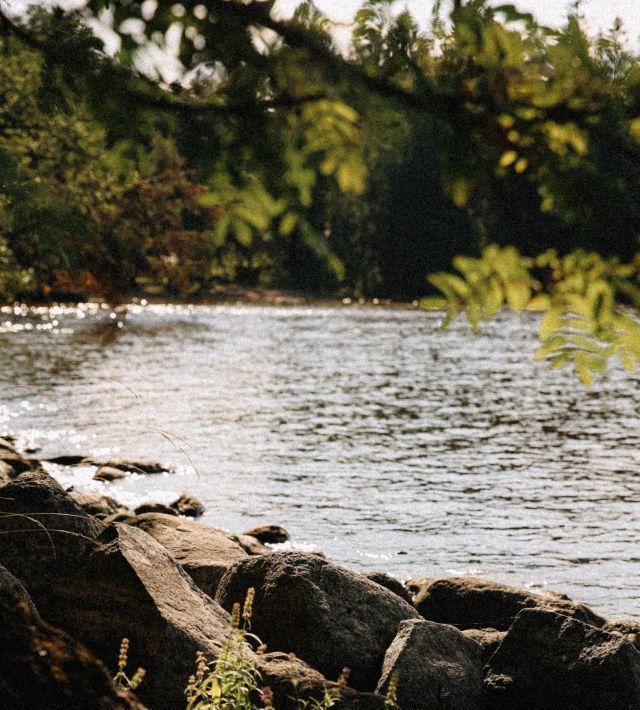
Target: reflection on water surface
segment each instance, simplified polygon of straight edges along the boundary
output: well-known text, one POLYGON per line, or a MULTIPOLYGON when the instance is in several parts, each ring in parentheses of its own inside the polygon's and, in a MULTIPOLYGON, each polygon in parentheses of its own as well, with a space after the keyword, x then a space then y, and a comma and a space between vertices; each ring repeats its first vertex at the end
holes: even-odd
MULTIPOLYGON (((153 457, 179 465, 177 476, 137 477, 110 485, 109 493, 129 504, 152 498, 167 502, 184 489, 200 497, 207 506, 206 521, 237 531, 265 521, 287 526, 296 540, 354 568, 386 570, 400 577, 474 572, 519 585, 546 585, 589 603, 605 614, 640 617, 640 561, 635 538, 640 515, 639 377, 612 371, 590 391, 583 390, 567 372, 548 372, 531 360, 536 337, 533 319, 504 316, 473 338, 461 322, 448 332, 437 331, 437 315, 399 309, 230 306, 135 306, 124 319, 98 307, 0 312, 0 431, 23 433, 23 443, 41 446, 44 455, 68 452, 153 457)), ((91 472, 61 472, 63 482, 100 490, 104 484, 91 481, 91 472)))

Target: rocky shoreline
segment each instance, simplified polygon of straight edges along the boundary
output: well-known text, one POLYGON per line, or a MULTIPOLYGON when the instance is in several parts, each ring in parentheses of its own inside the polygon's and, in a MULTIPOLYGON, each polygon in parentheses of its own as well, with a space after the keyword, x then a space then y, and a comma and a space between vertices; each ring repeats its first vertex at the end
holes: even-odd
MULTIPOLYGON (((243 646, 245 659, 260 673, 261 685, 270 688, 276 709, 309 707, 329 689, 337 690, 334 708, 440 710, 640 710, 640 623, 604 619, 586 606, 557 593, 533 593, 475 578, 418 578, 403 584, 383 573, 357 574, 314 553, 273 550, 269 545, 287 540, 287 532, 275 524, 234 534, 198 522, 203 506, 186 493, 168 507, 150 502, 132 511, 108 496, 63 489, 36 459, 22 454, 10 439, 0 439, 0 608, 3 632, 0 637, 0 708, 58 710, 183 710, 185 691, 198 651, 211 660, 219 655, 232 631, 230 612, 254 588, 251 632, 263 643, 243 646), (146 670, 145 680, 134 694, 113 684, 121 639, 129 639, 129 662, 146 670), (350 669, 348 683, 335 684, 346 666, 350 669)), ((92 461, 101 480, 114 480, 133 471, 152 476, 163 468, 151 461, 92 461)), ((53 461, 66 466, 87 462, 81 456, 53 461)))

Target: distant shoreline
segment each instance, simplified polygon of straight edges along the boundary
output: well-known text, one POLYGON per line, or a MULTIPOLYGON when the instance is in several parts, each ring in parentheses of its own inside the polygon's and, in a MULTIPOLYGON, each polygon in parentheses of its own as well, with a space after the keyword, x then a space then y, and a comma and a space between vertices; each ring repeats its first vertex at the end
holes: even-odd
MULTIPOLYGON (((269 306, 297 306, 301 305, 312 306, 379 306, 406 309, 420 309, 419 300, 399 300, 387 298, 343 296, 325 296, 284 289, 266 288, 253 288, 235 285, 216 287, 208 292, 196 295, 180 296, 158 293, 138 293, 125 295, 115 308, 123 308, 130 304, 140 305, 175 304, 211 305, 242 304, 249 304, 269 306)), ((80 294, 57 294, 48 299, 20 300, 15 302, 29 307, 50 306, 57 304, 73 305, 90 302, 103 303, 103 299, 80 294)), ((4 303, 0 307, 12 307, 15 303, 4 303)))

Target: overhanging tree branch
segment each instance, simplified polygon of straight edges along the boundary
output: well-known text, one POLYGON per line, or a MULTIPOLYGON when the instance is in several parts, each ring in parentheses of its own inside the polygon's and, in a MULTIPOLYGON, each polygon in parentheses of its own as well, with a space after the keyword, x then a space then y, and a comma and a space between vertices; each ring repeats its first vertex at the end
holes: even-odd
MULTIPOLYGON (((237 18, 245 28, 260 28, 274 31, 289 47, 306 50, 309 61, 334 74, 338 78, 345 78, 384 98, 394 101, 406 109, 423 112, 450 125, 469 129, 486 127, 500 111, 492 94, 471 97, 455 92, 443 92, 434 87, 426 76, 413 72, 419 80, 416 90, 408 90, 384 76, 371 74, 363 67, 333 51, 323 38, 299 21, 274 19, 271 14, 272 3, 256 0, 246 3, 235 0, 185 0, 184 5, 205 4, 213 15, 237 18)), ((105 70, 112 74, 126 93, 140 106, 185 115, 213 115, 245 117, 264 111, 295 108, 327 97, 326 92, 295 96, 284 93, 274 96, 256 96, 241 102, 224 102, 196 97, 186 89, 179 94, 163 89, 151 79, 140 75, 96 52, 96 60, 105 64, 105 70)), ((579 125, 599 111, 597 106, 592 109, 575 109, 565 103, 538 109, 543 115, 539 120, 552 120, 561 123, 572 121, 579 125)), ((46 50, 47 41, 37 37, 0 9, 0 26, 3 31, 13 34, 35 49, 46 50)))
MULTIPOLYGON (((306 27, 293 20, 277 20, 270 16, 268 4, 257 1, 245 4, 231 0, 208 0, 207 7, 219 14, 231 15, 240 19, 246 27, 256 26, 271 30, 277 34, 290 46, 307 50, 311 61, 341 76, 355 81, 369 90, 383 97, 394 100, 407 108, 425 111, 447 122, 453 122, 461 107, 461 102, 458 97, 445 95, 429 89, 423 81, 420 92, 409 91, 383 77, 368 74, 361 66, 351 62, 330 49, 306 27)), ((110 62, 109 71, 117 74, 128 94, 140 104, 152 108, 186 114, 213 113, 239 116, 261 109, 293 108, 326 97, 325 93, 296 97, 284 94, 276 97, 260 98, 238 104, 227 104, 199 99, 193 96, 176 95, 162 89, 151 80, 110 62)), ((0 9, 0 22, 3 32, 12 34, 33 48, 40 50, 46 49, 46 41, 37 37, 0 9)))
MULTIPOLYGON (((211 114, 242 117, 262 111, 294 108, 326 98, 328 94, 321 92, 299 96, 293 96, 285 93, 272 97, 258 97, 250 101, 227 103, 202 99, 186 94, 179 95, 163 89, 150 79, 121 66, 104 56, 95 56, 99 62, 109 62, 108 71, 120 81, 125 92, 135 101, 144 107, 190 115, 199 114, 211 114)), ((12 19, 0 9, 0 28, 2 32, 14 35, 34 50, 45 51, 47 47, 46 42, 27 30, 18 22, 12 19)))

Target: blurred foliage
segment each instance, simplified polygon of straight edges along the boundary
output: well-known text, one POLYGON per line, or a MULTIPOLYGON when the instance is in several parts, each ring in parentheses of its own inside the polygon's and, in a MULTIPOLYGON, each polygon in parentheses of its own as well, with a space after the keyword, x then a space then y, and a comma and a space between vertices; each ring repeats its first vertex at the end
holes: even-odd
POLYGON ((445 294, 451 318, 464 309, 474 327, 506 304, 513 309, 544 305, 542 356, 554 365, 572 364, 584 380, 615 354, 629 367, 637 358, 632 316, 618 303, 635 304, 640 224, 640 60, 630 49, 620 22, 604 35, 589 39, 578 16, 569 16, 563 28, 549 29, 511 4, 491 5, 485 0, 434 3, 432 27, 422 28, 391 0, 366 0, 356 15, 347 40, 310 0, 300 4, 291 19, 280 19, 272 0, 156 1, 89 0, 80 12, 33 10, 29 16, 14 17, 2 1, 0 85, 0 296, 45 295, 61 290, 116 299, 139 290, 175 295, 205 295, 219 281, 296 288, 311 292, 415 299, 425 293, 425 273, 438 272, 428 283, 445 294), (464 253, 454 261, 459 275, 445 273, 454 255, 464 253), (520 254, 546 254, 529 261, 520 254))
POLYGON ((596 253, 577 250, 561 257, 556 250, 549 250, 534 258, 524 257, 513 247, 490 245, 483 252, 480 258, 456 257, 453 264, 459 273, 438 273, 430 276, 430 281, 445 297, 425 297, 420 304, 425 308, 446 308, 447 313, 442 325, 446 328, 461 311, 465 313, 472 328, 477 331, 481 322, 493 318, 505 305, 514 311, 530 310, 542 312, 539 327, 540 345, 536 358, 547 362, 551 368, 572 367, 584 385, 591 385, 594 374, 605 371, 609 359, 616 357, 627 370, 634 370, 640 363, 640 321, 632 307, 640 307, 640 285, 638 264, 620 264, 617 259, 606 259, 596 253))
POLYGON ((206 223, 206 210, 196 204, 196 195, 201 189, 186 169, 172 141, 154 133, 144 145, 123 138, 109 143, 104 126, 93 119, 86 104, 66 96, 67 86, 58 82, 59 97, 53 106, 47 102, 53 87, 40 54, 7 37, 0 46, 3 56, 0 71, 0 218, 1 230, 0 288, 3 298, 59 293, 96 295, 117 301, 121 294, 134 290, 137 281, 144 280, 169 286, 169 290, 182 291, 198 274, 195 263, 208 271, 212 250, 204 247, 189 263, 185 254, 197 251, 202 230, 187 229, 187 217, 206 223), (180 273, 170 273, 167 265, 173 259, 181 262, 180 273))

